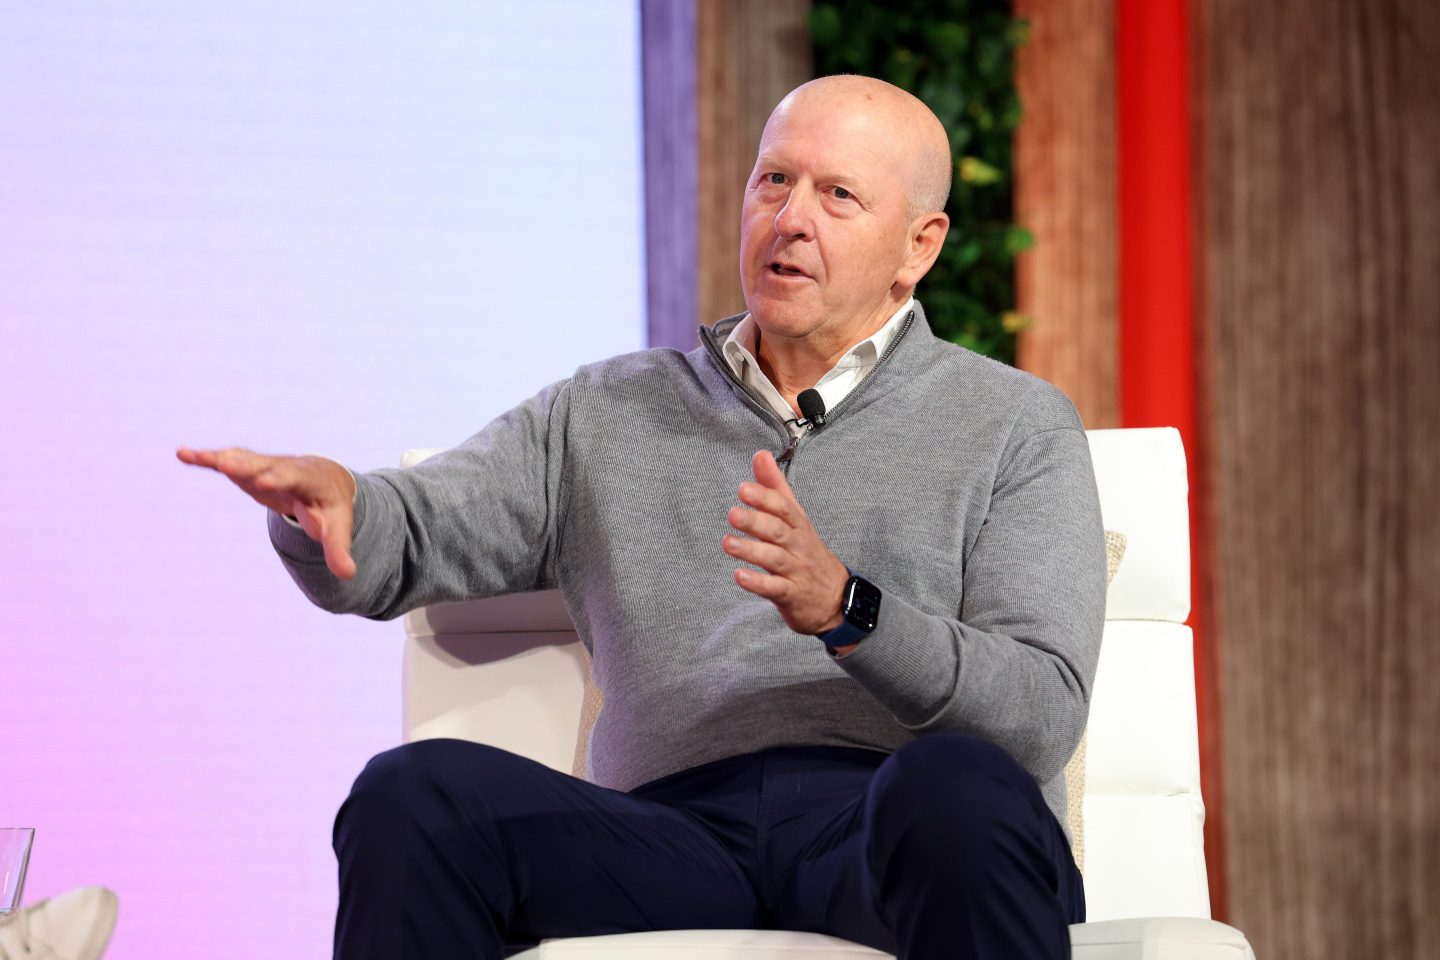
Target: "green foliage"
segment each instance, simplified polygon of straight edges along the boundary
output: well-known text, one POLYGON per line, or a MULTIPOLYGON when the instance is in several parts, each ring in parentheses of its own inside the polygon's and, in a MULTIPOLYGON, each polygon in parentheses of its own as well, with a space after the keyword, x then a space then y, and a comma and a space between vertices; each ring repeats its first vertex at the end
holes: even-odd
POLYGON ((1034 242, 1030 233, 1014 223, 1012 192, 1012 135, 1022 115, 1013 75, 1015 50, 1027 37, 1027 22, 1013 18, 1007 0, 833 0, 813 4, 810 22, 817 76, 851 72, 881 78, 915 94, 933 110, 948 131, 955 162, 954 184, 947 210, 952 224, 940 257, 920 286, 928 316, 936 334, 1008 363, 1014 363, 1016 333, 1027 321, 1015 311, 1014 259, 1034 242))

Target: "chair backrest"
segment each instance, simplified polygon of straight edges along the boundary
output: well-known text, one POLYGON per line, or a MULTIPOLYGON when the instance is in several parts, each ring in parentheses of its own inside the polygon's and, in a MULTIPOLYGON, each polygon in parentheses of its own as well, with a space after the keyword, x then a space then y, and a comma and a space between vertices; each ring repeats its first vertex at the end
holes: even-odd
POLYGON ((1176 429, 1091 430, 1089 436, 1105 527, 1126 535, 1126 552, 1109 592, 1106 625, 1090 710, 1085 800, 1086 888, 1089 919, 1162 916, 1210 917, 1203 837, 1204 808, 1201 796, 1191 629, 1183 624, 1191 609, 1188 486, 1184 449, 1176 429))
MULTIPOLYGON (((1183 624, 1190 607, 1189 538, 1185 455, 1177 431, 1160 429, 1091 431, 1089 435, 1106 528, 1126 534, 1126 553, 1110 589, 1101 659, 1091 704, 1085 801, 1086 890, 1089 920, 1155 916, 1209 917, 1190 629, 1183 624)), ((452 737, 490 743, 571 773, 576 756, 583 690, 590 663, 556 591, 424 607, 405 616, 404 739, 452 737)), ((410 467, 438 450, 407 451, 402 464, 410 467)))

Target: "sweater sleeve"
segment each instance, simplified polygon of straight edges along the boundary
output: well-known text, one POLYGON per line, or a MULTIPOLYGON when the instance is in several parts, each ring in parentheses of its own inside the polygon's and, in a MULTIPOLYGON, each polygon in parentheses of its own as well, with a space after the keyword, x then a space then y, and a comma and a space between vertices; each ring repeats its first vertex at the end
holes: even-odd
POLYGON ((462 444, 408 469, 384 469, 355 475, 357 481, 352 549, 358 572, 349 582, 334 577, 326 567, 322 545, 272 511, 268 513, 269 535, 277 553, 302 592, 323 609, 386 621, 423 605, 553 587, 570 381, 561 381, 498 418, 462 444))
POLYGON ((1087 439, 1076 416, 1072 426, 1039 430, 1014 443, 995 480, 986 518, 964 566, 963 602, 958 619, 922 611, 886 583, 877 628, 858 647, 835 661, 892 712, 902 725, 915 733, 960 732, 981 736, 1004 748, 1042 784, 1060 773, 1083 735, 1103 628, 1106 590, 1103 528, 1087 439))

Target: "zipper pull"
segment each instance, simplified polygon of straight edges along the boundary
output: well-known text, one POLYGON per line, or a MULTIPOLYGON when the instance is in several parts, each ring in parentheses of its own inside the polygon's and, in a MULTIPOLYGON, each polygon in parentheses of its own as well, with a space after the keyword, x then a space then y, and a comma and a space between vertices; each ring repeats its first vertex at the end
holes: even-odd
POLYGON ((792 460, 799 442, 799 436, 792 434, 789 438, 784 449, 776 458, 777 464, 787 464, 792 460))

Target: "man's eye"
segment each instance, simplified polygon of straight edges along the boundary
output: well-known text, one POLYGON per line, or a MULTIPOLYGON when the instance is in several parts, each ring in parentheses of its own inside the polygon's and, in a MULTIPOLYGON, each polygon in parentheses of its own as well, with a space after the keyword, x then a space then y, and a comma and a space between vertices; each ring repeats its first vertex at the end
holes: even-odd
POLYGON ((783 185, 785 182, 785 175, 777 172, 766 174, 765 178, 767 183, 778 185, 783 185))
POLYGON ((836 186, 833 191, 834 195, 837 199, 844 200, 850 199, 852 195, 849 191, 842 187, 836 186))

